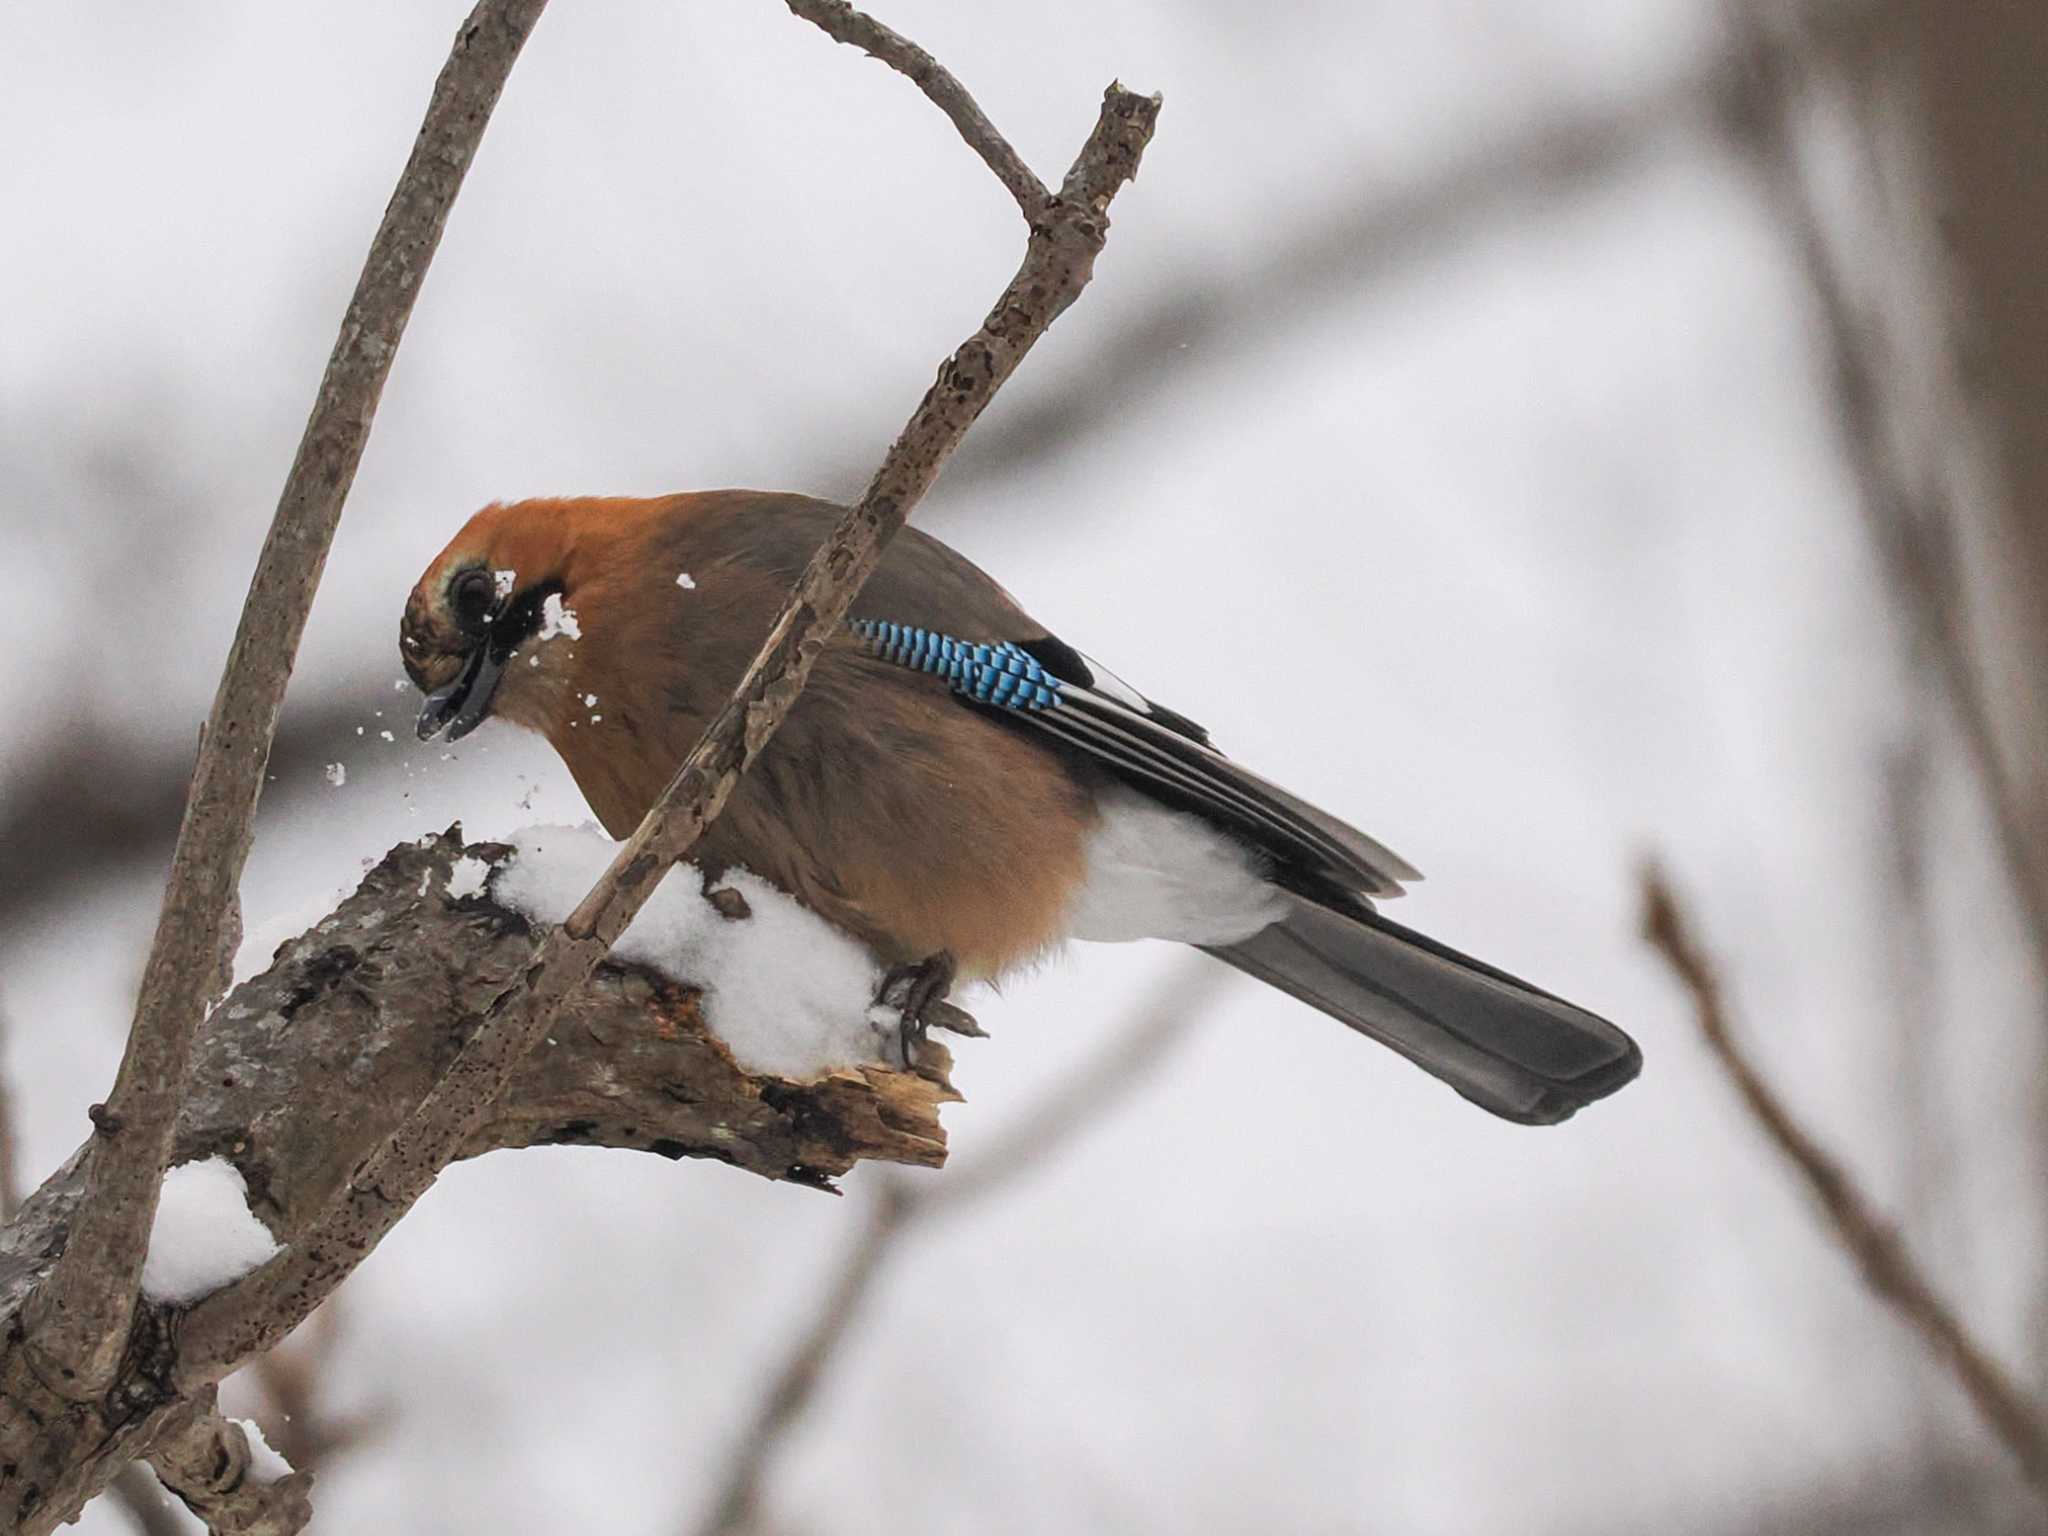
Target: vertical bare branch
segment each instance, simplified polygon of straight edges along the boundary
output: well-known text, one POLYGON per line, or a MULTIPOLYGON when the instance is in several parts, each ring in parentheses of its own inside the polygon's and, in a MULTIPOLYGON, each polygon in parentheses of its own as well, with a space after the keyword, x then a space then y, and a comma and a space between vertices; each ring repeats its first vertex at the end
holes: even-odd
POLYGON ((374 240, 265 541, 202 740, 128 1043, 109 1101, 94 1116, 100 1136, 91 1164, 89 1193, 59 1264, 36 1298, 27 1346, 49 1384, 77 1399, 97 1396, 111 1380, 123 1352, 194 1034, 231 960, 235 901, 271 740, 314 593, 397 346, 484 127, 545 0, 481 0, 464 23, 437 83, 420 133, 374 240))
POLYGON ((2003 752, 1984 664, 1974 653, 1956 538, 1960 511, 1935 489, 1935 476, 1916 477, 1900 460, 1888 430, 1885 367, 1799 170, 1796 123, 1800 88, 1799 55, 1765 26, 1754 0, 1732 0, 1726 13, 1748 67, 1750 89, 1723 102, 1723 122, 1772 212, 1785 230, 1817 311, 1819 344, 1832 381, 1842 427, 1844 457, 1856 485, 1859 506, 1905 622, 1934 665, 1981 791, 2039 969, 2048 976, 2048 862, 2033 836, 2028 803, 2003 752))
POLYGON ((893 1175, 879 1185, 863 1228, 822 1290, 811 1319, 794 1340, 738 1440, 709 1513, 697 1528, 697 1536, 742 1536, 757 1526, 768 1471, 777 1452, 809 1407, 886 1262, 909 1232, 922 1221, 989 1198, 1054 1155, 1081 1127, 1098 1122, 1109 1108, 1144 1082, 1190 1032, 1213 995, 1218 977, 1204 962, 1190 962, 1172 978, 1136 1024, 1025 1112, 968 1166, 921 1184, 893 1175))
POLYGON ((545 941, 532 963, 485 1006, 478 1027, 415 1114, 368 1159, 312 1232, 243 1283, 197 1305, 184 1322, 178 1381, 185 1390, 203 1386, 285 1335, 346 1277, 457 1154, 569 995, 582 985, 676 860, 686 855, 797 698, 815 661, 881 556, 971 424, 1041 335, 1084 289, 1107 234, 1107 205, 1136 170, 1156 120, 1160 101, 1111 85, 1099 117, 1058 194, 1032 222, 1024 262, 980 329, 949 358, 860 499, 812 559, 734 693, 592 891, 545 941))
POLYGON ((2048 1420, 1934 1291, 1895 1230, 1879 1216, 1847 1170, 1802 1127, 1733 1037, 1725 1011, 1718 976, 1698 945, 1665 877, 1652 865, 1642 875, 1643 933, 1691 995, 1700 1031, 1754 1119, 1816 1198, 1830 1227, 1872 1291, 1924 1340, 1939 1362, 1953 1376, 1985 1423, 2006 1447, 2036 1490, 2048 1498, 2048 1420))
MULTIPOLYGON (((184 1536, 184 1526, 167 1501, 155 1478, 142 1463, 130 1463, 108 1483, 107 1494, 119 1505, 142 1536, 184 1536)), ((0 1069, 0 1225, 13 1220, 22 1202, 10 1075, 0 1069)), ((0 1009, 0 1056, 11 1037, 11 1018, 4 1009, 0 1009)))
POLYGON ((2048 180, 2042 176, 2044 111, 2039 85, 2048 66, 2048 17, 2038 5, 1973 5, 1958 11, 1928 0, 1900 0, 1888 57, 1899 61, 1926 166, 1920 182, 1933 231, 1955 358, 1950 381, 1975 432, 1966 440, 1984 450, 1967 515, 1986 558, 1971 563, 1990 637, 1986 659, 2001 734, 2018 787, 2019 832, 2038 867, 2048 863, 2048 756, 2039 749, 2048 732, 2048 418, 2048 309, 2041 304, 2040 240, 2048 221, 2048 180))

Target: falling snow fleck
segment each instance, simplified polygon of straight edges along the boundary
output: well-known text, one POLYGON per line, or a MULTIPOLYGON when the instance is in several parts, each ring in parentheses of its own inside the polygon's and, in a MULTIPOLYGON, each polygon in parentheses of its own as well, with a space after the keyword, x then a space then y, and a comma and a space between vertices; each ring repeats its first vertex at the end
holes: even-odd
POLYGON ((678 574, 676 581, 677 586, 685 590, 695 590, 696 583, 689 573, 685 571, 678 574))
POLYGON ((324 771, 326 779, 332 786, 340 787, 346 783, 346 766, 338 761, 327 765, 324 771))
POLYGON ((543 603, 542 616, 543 621, 538 638, 544 641, 559 635, 565 635, 573 639, 581 639, 580 625, 575 611, 564 604, 560 593, 548 593, 543 603))

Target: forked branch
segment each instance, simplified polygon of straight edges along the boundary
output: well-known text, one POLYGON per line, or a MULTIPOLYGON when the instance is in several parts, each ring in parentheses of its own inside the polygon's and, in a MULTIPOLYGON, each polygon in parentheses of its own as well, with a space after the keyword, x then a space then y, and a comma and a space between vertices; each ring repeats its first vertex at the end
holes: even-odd
MULTIPOLYGON (((272 528, 209 726, 129 1050, 94 1144, 51 1180, 0 1238, 0 1319, 13 1322, 0 1356, 0 1530, 44 1531, 72 1514, 127 1458, 179 1444, 213 1383, 292 1332, 382 1239, 450 1162, 491 1145, 531 1144, 599 1123, 628 1144, 702 1103, 662 1101, 626 1117, 610 1099, 617 1073, 595 1089, 597 1113, 562 1115, 552 1104, 522 1130, 504 1121, 516 1087, 564 1058, 532 1049, 589 996, 592 974, 671 865, 688 852, 783 719, 883 550, 997 389, 1086 285, 1107 233, 1107 206, 1139 167, 1160 103, 1111 85, 1094 128, 1056 194, 1039 184, 954 78, 912 44, 843 5, 793 0, 793 9, 905 71, 941 107, 1025 210, 1030 231, 1023 263, 979 330, 949 358, 862 496, 807 567, 735 693, 593 891, 505 973, 478 969, 439 1022, 444 1046, 419 1091, 385 1096, 375 1126, 364 1125, 355 1083, 281 1100, 317 1144, 360 1141, 325 1177, 267 1184, 267 1198, 289 1190, 296 1205, 273 1228, 288 1244, 271 1262, 182 1311, 139 1300, 138 1283, 163 1170, 204 1086, 190 1069, 195 1034, 233 948, 229 922, 266 753, 305 617, 392 353, 481 129, 544 0, 480 0, 439 80, 422 134, 373 248, 272 528)), ((659 1134, 653 1148, 708 1152, 776 1176, 818 1179, 866 1154, 935 1162, 939 1147, 924 1078, 887 1074, 824 1081, 809 1109, 781 1089, 753 1092, 758 1120, 738 1129, 723 1115, 700 1126, 705 1145, 659 1134)), ((343 945, 354 994, 380 1006, 404 980, 360 970, 361 953, 343 945)))
POLYGON ((1033 224, 1023 264, 980 329, 948 359, 868 487, 810 562, 736 690, 604 875, 523 972, 490 999, 466 1044, 416 1113, 372 1155, 316 1228, 242 1287, 198 1307, 188 1319, 177 1377, 188 1390, 206 1385, 294 1329, 388 1232, 467 1141, 571 993, 582 986, 676 860, 686 855, 797 699, 820 652, 883 554, 968 428, 1039 337, 1085 287, 1107 233, 1106 205, 1137 169, 1160 103, 1111 85, 1098 120, 1057 195, 1033 224))

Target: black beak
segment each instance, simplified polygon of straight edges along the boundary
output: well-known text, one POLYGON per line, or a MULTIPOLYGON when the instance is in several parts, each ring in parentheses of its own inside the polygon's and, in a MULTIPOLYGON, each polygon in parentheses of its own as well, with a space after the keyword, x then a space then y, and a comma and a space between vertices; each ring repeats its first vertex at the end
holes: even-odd
POLYGON ((508 658, 497 655, 497 649, 486 636, 470 654, 461 675, 452 683, 427 695, 415 728, 421 741, 431 740, 445 728, 451 743, 467 735, 486 717, 493 694, 508 658))

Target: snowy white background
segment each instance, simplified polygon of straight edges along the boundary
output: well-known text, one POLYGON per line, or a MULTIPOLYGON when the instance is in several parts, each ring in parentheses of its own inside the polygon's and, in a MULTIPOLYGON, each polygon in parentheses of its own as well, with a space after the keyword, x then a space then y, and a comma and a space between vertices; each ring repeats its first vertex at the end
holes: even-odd
MULTIPOLYGON (((1635 938, 1634 865, 1663 851, 1730 967, 1735 1004, 1792 1097, 1896 1205, 1913 1179, 1895 1115, 1906 1080, 1883 898, 1879 753, 1904 730, 1896 637, 1840 464, 1796 269, 1738 166, 1680 101, 1720 44, 1713 6, 1691 0, 1467 0, 1455 5, 1053 0, 1029 10, 894 0, 880 12, 949 63, 1045 176, 1064 169, 1112 76, 1167 96, 1160 132, 1091 287, 977 429, 989 440, 1091 381, 1127 330, 1182 294, 1184 335, 1097 429, 993 476, 966 458, 918 517, 993 571, 1055 630, 1209 725, 1225 748, 1381 837, 1430 876, 1396 915, 1612 1015, 1644 1043, 1642 1082, 1558 1131, 1506 1126, 1299 1006, 1217 969, 1214 1015, 1133 1102, 1008 1196, 915 1238, 777 1477, 772 1507, 795 1530, 1538 1532, 1703 1527, 1972 1428, 1857 1288, 1703 1056, 1680 998, 1635 938), (1260 288, 1312 230, 1449 168, 1505 154, 1560 115, 1614 111, 1650 124, 1602 175, 1489 203, 1357 283, 1260 288)), ((1008 198, 911 87, 761 0, 563 0, 544 17, 486 140, 401 353, 326 576, 287 710, 342 699, 365 731, 336 745, 348 779, 273 785, 243 893, 250 917, 316 913, 388 844, 460 817, 473 836, 586 813, 545 745, 494 725, 451 752, 413 744, 393 646, 404 592, 463 516, 499 496, 755 485, 847 496, 1016 263, 1021 233, 1008 198)), ((162 745, 192 740, 338 317, 458 19, 461 0, 166 1, 9 8, 0 18, 0 492, 9 578, 0 788, 76 721, 162 745)), ((696 1516, 761 1374, 858 1221, 862 1176, 845 1200, 626 1154, 550 1150, 454 1169, 350 1285, 334 1403, 392 1402, 390 1432, 321 1477, 321 1530, 670 1532, 696 1516)), ((2001 1348, 2017 1355, 2038 1206, 1999 1140, 2028 1087, 2005 1071, 2029 1025, 1974 801, 1944 776, 1936 808, 1942 926, 1958 952, 1935 995, 1970 1034, 1946 1044, 1961 1166, 1935 1269, 2001 1348)), ((77 885, 0 938, 0 997, 26 1167, 38 1178, 74 1147, 118 1057, 159 873, 139 865, 77 885)), ((1162 949, 1088 947, 977 1007, 995 1039, 963 1046, 950 1126, 962 1161, 1184 962, 1162 949)))

